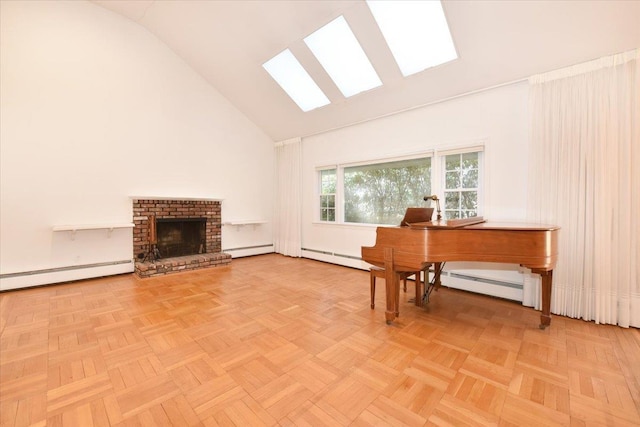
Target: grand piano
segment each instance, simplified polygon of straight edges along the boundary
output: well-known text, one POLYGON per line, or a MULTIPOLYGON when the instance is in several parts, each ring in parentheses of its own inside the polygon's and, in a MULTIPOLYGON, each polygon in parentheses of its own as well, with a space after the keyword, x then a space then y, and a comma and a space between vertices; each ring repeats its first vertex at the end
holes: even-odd
POLYGON ((559 227, 550 225, 486 222, 480 217, 457 220, 440 220, 410 224, 410 227, 378 227, 375 246, 361 248, 362 259, 371 264, 385 269, 386 295, 386 305, 385 318, 388 325, 398 316, 398 272, 411 271, 418 271, 428 264, 435 264, 436 277, 440 272, 442 263, 449 261, 469 261, 511 263, 526 267, 542 277, 542 310, 539 327, 543 329, 550 325, 550 304, 552 284, 552 274, 558 258, 558 240, 559 227))

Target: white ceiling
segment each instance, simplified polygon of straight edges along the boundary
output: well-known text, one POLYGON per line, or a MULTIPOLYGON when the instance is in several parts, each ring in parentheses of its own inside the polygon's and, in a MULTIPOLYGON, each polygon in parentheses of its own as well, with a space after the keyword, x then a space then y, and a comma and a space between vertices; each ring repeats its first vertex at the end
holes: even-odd
POLYGON ((444 1, 443 5, 459 56, 458 60, 403 78, 363 0, 261 0, 92 0, 97 4, 131 19, 147 29, 165 43, 275 141, 313 134, 405 110, 469 92, 523 79, 531 75, 556 69, 608 55, 640 47, 640 1, 586 1, 464 0, 444 1), (301 40, 339 15, 345 16, 383 82, 382 87, 345 99, 301 40), (304 114, 262 68, 262 64, 288 46, 332 101, 330 105, 304 114))

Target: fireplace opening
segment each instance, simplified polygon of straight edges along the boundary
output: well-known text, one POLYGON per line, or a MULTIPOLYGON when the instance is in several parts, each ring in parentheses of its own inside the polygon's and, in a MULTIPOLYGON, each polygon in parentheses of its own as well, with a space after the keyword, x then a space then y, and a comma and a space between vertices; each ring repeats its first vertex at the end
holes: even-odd
POLYGON ((206 252, 206 218, 172 218, 168 219, 156 219, 157 247, 160 257, 165 258, 201 254, 206 252))

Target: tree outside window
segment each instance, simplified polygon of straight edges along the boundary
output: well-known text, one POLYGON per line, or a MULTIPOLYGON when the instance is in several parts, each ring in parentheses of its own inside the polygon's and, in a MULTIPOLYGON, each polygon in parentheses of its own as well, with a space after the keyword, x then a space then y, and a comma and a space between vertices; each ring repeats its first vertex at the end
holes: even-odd
POLYGON ((405 213, 407 207, 416 207, 424 205, 423 196, 431 193, 431 157, 348 167, 344 167, 344 222, 355 223, 386 224, 395 225, 399 224, 405 213))

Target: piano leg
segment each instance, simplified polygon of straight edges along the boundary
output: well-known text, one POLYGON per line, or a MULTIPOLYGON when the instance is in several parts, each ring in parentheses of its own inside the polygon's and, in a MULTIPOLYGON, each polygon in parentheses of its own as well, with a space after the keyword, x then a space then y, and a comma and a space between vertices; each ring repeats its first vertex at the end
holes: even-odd
POLYGON ((542 270, 531 270, 540 275, 542 280, 541 281, 542 313, 540 317, 540 323, 539 328, 544 329, 548 326, 550 326, 551 319, 550 312, 550 305, 552 285, 552 270, 546 271, 542 270))
POLYGON ((399 290, 398 274, 394 271, 393 252, 393 248, 384 248, 385 272, 386 307, 385 315, 386 323, 389 324, 398 316, 399 306, 398 308, 399 290))
MULTIPOLYGON (((423 283, 420 272, 417 272, 415 276, 415 300, 414 302, 417 307, 422 307, 422 303, 423 293, 422 291, 423 287, 422 285, 423 283)), ((425 273, 425 277, 424 281, 425 285, 425 290, 428 282, 428 269, 425 273)))

